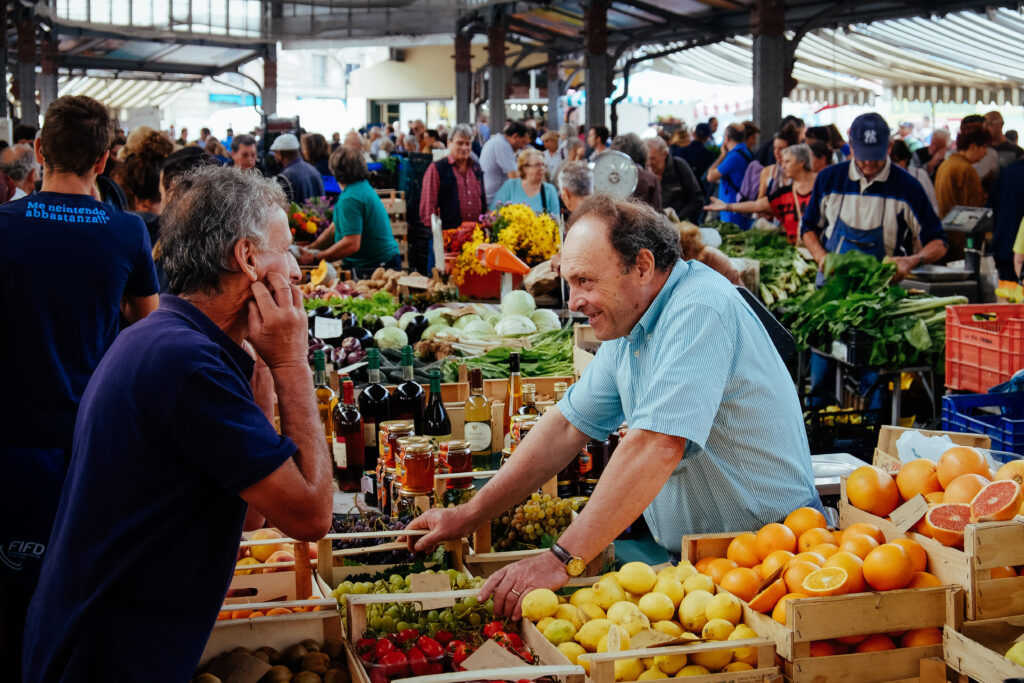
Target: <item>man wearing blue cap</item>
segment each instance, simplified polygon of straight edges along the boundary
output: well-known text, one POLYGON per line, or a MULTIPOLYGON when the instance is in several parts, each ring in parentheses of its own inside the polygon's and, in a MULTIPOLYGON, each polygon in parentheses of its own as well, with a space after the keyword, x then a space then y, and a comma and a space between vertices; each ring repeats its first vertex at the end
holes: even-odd
MULTIPOLYGON (((856 117, 849 131, 849 140, 854 159, 830 166, 819 173, 802 220, 801 233, 805 245, 822 269, 827 253, 844 253, 855 250, 895 262, 897 269, 894 281, 904 279, 915 267, 937 261, 946 253, 947 245, 945 232, 921 184, 901 167, 892 164, 888 156, 890 130, 884 119, 875 112, 856 117)), ((812 407, 826 397, 826 385, 835 378, 829 360, 813 353, 811 367, 812 407)), ((819 285, 824 278, 819 272, 819 285)))

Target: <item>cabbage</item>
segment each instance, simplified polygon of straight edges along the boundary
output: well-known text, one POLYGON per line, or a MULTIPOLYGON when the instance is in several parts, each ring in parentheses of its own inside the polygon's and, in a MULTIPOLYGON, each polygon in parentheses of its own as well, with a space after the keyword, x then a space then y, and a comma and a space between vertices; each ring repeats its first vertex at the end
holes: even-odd
POLYGON ((398 321, 398 325, 403 331, 407 328, 409 324, 416 316, 421 315, 419 312, 414 310, 402 314, 398 321))
POLYGON ((431 309, 423 313, 431 325, 438 323, 446 322, 445 314, 450 313, 447 309, 441 308, 431 309))
POLYGON ((493 327, 500 321, 501 317, 499 313, 492 311, 487 312, 481 317, 493 327))
POLYGON ((530 316, 531 321, 536 325, 538 332, 557 330, 562 329, 558 315, 553 310, 549 309, 539 308, 530 316))
POLYGON ((488 322, 478 319, 470 322, 461 329, 462 335, 478 337, 487 336, 492 336, 495 334, 495 330, 488 322))
POLYGON ((467 314, 456 319, 456 320, 453 326, 456 329, 463 330, 470 322, 481 320, 481 316, 474 314, 467 314))
POLYGON ((502 299, 501 304, 501 309, 503 316, 514 315, 520 315, 528 318, 536 308, 536 303, 532 296, 527 292, 523 290, 514 290, 505 295, 502 299))
POLYGON ((443 322, 438 322, 430 325, 424 330, 421 336, 421 340, 431 340, 439 333, 452 330, 453 329, 443 322))
POLYGON ((391 316, 388 315, 380 317, 380 321, 383 327, 398 327, 398 320, 391 316))
POLYGON ((495 328, 495 333, 501 336, 519 336, 532 334, 537 332, 537 327, 530 318, 522 315, 512 314, 504 316, 495 328))
POLYGON ((384 348, 399 349, 408 344, 408 337, 404 331, 397 327, 383 327, 375 333, 374 340, 378 348, 384 348))

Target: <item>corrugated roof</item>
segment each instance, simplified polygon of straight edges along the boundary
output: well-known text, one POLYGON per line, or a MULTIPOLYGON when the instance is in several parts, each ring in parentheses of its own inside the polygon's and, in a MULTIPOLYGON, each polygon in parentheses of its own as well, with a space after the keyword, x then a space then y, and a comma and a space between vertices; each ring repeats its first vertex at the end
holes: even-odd
POLYGON ((101 78, 95 77, 63 76, 58 81, 59 95, 85 95, 95 98, 110 109, 122 111, 144 106, 159 107, 167 103, 192 85, 195 81, 167 81, 124 78, 101 78))

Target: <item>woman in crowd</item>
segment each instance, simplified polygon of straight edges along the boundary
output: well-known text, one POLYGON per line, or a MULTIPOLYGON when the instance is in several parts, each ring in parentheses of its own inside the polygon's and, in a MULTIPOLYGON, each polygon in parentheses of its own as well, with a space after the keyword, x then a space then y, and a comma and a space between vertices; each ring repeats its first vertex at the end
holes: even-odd
POLYGON ((788 184, 777 188, 770 194, 757 200, 734 203, 727 203, 717 198, 712 198, 710 204, 703 208, 708 211, 727 211, 745 213, 769 212, 782 226, 791 244, 797 242, 803 213, 811 196, 817 173, 812 170, 812 152, 807 144, 799 144, 781 150, 781 164, 786 175, 790 180, 788 184))
POLYGON ((128 201, 128 209, 141 217, 149 230, 151 244, 156 244, 159 233, 159 216, 163 206, 160 185, 160 176, 162 167, 173 150, 173 143, 161 132, 150 129, 139 136, 133 135, 125 147, 127 151, 123 165, 120 171, 120 183, 128 201))
POLYGON ((221 142, 215 138, 209 137, 206 141, 204 151, 211 155, 222 165, 226 165, 231 161, 225 148, 221 142))
POLYGON ((691 136, 686 126, 680 126, 672 135, 668 142, 670 152, 672 156, 683 157, 682 150, 690 144, 691 140, 691 136))
POLYGON ((773 155, 775 162, 761 169, 757 199, 765 197, 771 194, 777 189, 788 184, 790 179, 785 175, 782 159, 782 152, 786 149, 797 144, 799 140, 797 127, 793 124, 788 124, 777 132, 772 141, 773 149, 773 155))
POLYGON ((833 153, 826 142, 818 140, 812 140, 808 139, 806 143, 810 148, 812 156, 812 169, 816 174, 828 166, 832 163, 833 153))
POLYGON ((985 156, 991 140, 990 134, 982 124, 971 124, 962 125, 956 141, 956 152, 948 157, 939 167, 936 173, 934 186, 940 217, 946 216, 952 208, 958 205, 979 207, 984 206, 987 198, 974 164, 985 156))
POLYGON ((905 141, 897 139, 893 141, 890 151, 890 158, 893 163, 901 167, 909 173, 920 182, 925 191, 934 210, 938 213, 938 205, 932 181, 924 167, 910 164, 913 155, 909 147, 905 141))
POLYGON ((301 141, 301 149, 303 158, 310 164, 316 167, 319 172, 323 175, 331 175, 329 167, 329 163, 330 153, 328 144, 324 136, 318 133, 309 134, 303 135, 301 141))
POLYGON ((543 180, 546 169, 542 153, 531 147, 526 147, 518 154, 517 161, 519 178, 511 178, 505 181, 496 194, 489 208, 493 209, 503 204, 527 204, 537 213, 544 212, 556 217, 560 209, 557 191, 553 185, 543 180))

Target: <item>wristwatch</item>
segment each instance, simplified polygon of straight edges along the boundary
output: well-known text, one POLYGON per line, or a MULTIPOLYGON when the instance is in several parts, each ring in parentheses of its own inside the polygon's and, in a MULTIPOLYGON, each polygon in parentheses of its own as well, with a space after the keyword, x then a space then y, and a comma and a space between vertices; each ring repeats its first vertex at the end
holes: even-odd
POLYGON ((586 570, 587 564, 581 557, 573 555, 556 543, 551 548, 552 553, 562 562, 565 567, 567 574, 571 577, 578 577, 586 570))

